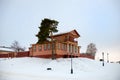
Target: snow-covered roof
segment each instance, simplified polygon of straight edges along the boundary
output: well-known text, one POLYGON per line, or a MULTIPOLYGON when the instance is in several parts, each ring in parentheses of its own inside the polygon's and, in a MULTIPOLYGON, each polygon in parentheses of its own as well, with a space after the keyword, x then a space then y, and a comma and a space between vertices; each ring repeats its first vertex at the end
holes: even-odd
POLYGON ((0 51, 10 52, 14 52, 14 50, 6 48, 0 48, 0 51))
POLYGON ((70 31, 65 32, 61 32, 53 35, 53 36, 57 36, 66 34, 75 32, 75 34, 78 34, 76 35, 80 37, 80 35, 75 29, 70 31))

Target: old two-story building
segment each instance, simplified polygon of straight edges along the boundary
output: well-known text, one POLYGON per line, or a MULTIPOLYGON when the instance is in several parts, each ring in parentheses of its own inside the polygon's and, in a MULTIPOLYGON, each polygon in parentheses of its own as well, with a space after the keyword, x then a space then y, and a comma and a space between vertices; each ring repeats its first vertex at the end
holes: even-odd
POLYGON ((82 47, 78 46, 78 42, 77 40, 80 36, 78 32, 76 30, 72 30, 72 31, 67 32, 54 35, 49 37, 47 41, 42 44, 31 44, 31 48, 30 46, 29 51, 19 52, 10 51, 10 50, 8 51, 0 49, 0 58, 7 58, 12 57, 10 58, 17 57, 34 57, 47 58, 51 58, 54 56, 51 54, 54 54, 55 58, 67 58, 71 57, 71 55, 74 57, 78 57, 87 58, 94 59, 95 56, 93 56, 90 54, 82 53, 84 54, 80 53, 80 48, 82 47), (53 41, 52 43, 51 39, 52 37, 53 41))
POLYGON ((52 36, 53 40, 53 43, 49 38, 49 40, 42 44, 31 44, 31 47, 29 48, 30 54, 30 56, 36 57, 51 58, 52 56, 52 50, 53 52, 56 58, 57 57, 70 57, 71 55, 71 54, 75 57, 79 57, 80 55, 80 46, 78 46, 78 41, 76 39, 80 37, 79 33, 75 30, 73 30, 68 32, 57 34, 52 36))

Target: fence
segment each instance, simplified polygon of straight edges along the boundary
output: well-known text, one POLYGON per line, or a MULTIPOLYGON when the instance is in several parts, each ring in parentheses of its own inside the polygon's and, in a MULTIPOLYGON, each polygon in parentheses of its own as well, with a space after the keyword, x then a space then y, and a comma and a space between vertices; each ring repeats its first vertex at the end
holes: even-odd
POLYGON ((16 53, 14 52, 10 52, 6 54, 0 54, 0 58, 7 58, 20 57, 29 57, 29 51, 24 51, 26 52, 20 52, 16 53))

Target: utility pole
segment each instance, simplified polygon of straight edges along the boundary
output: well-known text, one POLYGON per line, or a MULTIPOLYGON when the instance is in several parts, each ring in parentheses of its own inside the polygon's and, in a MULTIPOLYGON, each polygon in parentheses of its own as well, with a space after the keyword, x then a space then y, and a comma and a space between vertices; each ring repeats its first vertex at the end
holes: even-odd
POLYGON ((72 56, 72 52, 71 54, 71 74, 73 74, 73 65, 72 56))
POLYGON ((103 61, 102 66, 104 66, 104 52, 102 52, 103 61))
POLYGON ((109 63, 109 53, 107 53, 107 63, 109 63))

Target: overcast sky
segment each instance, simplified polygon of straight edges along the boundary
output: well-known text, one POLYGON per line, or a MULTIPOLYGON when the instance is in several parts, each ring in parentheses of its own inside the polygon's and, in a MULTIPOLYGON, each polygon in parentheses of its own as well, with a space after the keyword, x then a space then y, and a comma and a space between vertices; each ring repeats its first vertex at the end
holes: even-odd
POLYGON ((87 45, 92 42, 93 43, 95 43, 98 50, 96 59, 97 58, 101 58, 101 53, 105 51, 105 54, 109 53, 111 55, 109 55, 111 60, 120 60, 120 0, 0 0, 0 46, 10 46, 13 41, 16 40, 22 45, 20 46, 24 46, 27 48, 32 44, 37 42, 37 38, 35 36, 38 32, 39 31, 38 27, 40 24, 41 20, 45 19, 43 18, 48 18, 56 20, 59 22, 58 28, 59 32, 69 31, 75 29, 76 29, 81 36, 78 40, 81 47, 81 52, 86 52, 87 45))

